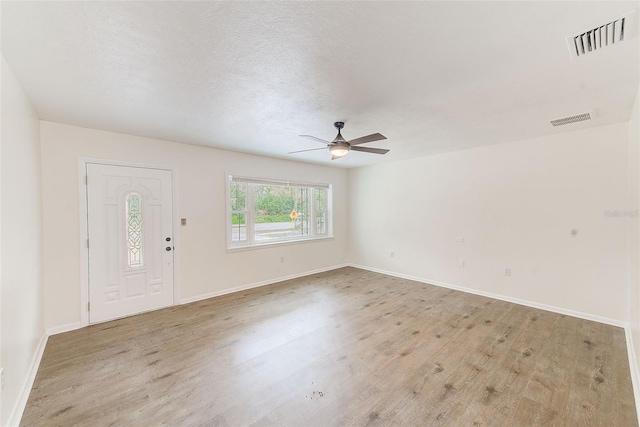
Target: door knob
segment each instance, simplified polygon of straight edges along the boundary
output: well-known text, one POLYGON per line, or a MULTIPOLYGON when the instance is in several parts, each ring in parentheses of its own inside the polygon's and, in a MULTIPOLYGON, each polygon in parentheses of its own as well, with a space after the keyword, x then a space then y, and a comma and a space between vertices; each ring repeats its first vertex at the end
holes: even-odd
POLYGON ((172 241, 171 240, 171 238, 170 237, 166 237, 165 241, 166 240, 168 242, 172 241))
POLYGON ((172 248, 169 246, 167 246, 166 249, 166 251, 171 251, 172 248))

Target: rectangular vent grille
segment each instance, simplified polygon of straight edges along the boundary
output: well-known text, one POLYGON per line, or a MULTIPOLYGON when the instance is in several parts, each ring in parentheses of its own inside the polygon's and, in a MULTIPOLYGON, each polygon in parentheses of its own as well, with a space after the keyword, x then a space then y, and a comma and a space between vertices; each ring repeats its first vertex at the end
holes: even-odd
POLYGON ((580 57, 597 51, 624 41, 632 36, 635 25, 634 12, 631 12, 623 16, 607 23, 569 37, 567 37, 567 42, 570 52, 572 58, 580 57))
POLYGON ((590 120, 594 118, 593 112, 587 112, 582 114, 551 120, 548 122, 555 127, 583 121, 590 120))

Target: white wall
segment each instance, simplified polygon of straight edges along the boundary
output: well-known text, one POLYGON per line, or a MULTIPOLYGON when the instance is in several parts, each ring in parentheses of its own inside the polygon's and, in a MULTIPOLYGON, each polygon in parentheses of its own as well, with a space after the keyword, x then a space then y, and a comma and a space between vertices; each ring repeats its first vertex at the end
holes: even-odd
MULTIPOLYGON (((632 366, 631 374, 636 376, 636 381, 640 381, 637 369, 640 365, 640 218, 631 216, 628 220, 628 261, 629 289, 628 304, 629 312, 628 316, 633 348, 635 366, 632 366)), ((629 127, 629 174, 628 189, 629 211, 634 212, 640 210, 640 88, 633 107, 629 127)), ((640 400, 640 395, 635 397, 640 400)))
POLYGON ((621 322, 627 321, 627 264, 626 219, 604 217, 605 210, 625 210, 627 206, 627 175, 628 123, 573 132, 351 170, 349 174, 349 215, 350 221, 349 260, 353 263, 428 280, 593 315, 621 322), (504 268, 512 268, 512 277, 503 276, 504 268), (457 259, 465 259, 465 268, 457 267, 457 259), (457 236, 464 236, 464 243, 455 242, 457 236))
POLYGON ((25 395, 30 389, 30 376, 34 371, 30 369, 38 353, 44 332, 43 311, 42 269, 41 194, 39 120, 3 56, 1 74, 1 119, 2 123, 1 194, 2 213, 1 218, 2 237, 0 251, 0 257, 2 265, 0 291, 1 311, 0 360, 5 371, 5 386, 2 392, 2 411, 0 425, 10 425, 21 416, 25 395))
POLYGON ((176 168, 178 205, 177 219, 186 217, 189 224, 185 227, 176 226, 176 280, 181 290, 181 301, 237 287, 339 265, 346 262, 347 170, 293 162, 121 134, 76 127, 43 121, 41 126, 44 221, 45 324, 47 328, 72 327, 80 321, 80 251, 77 158, 88 157, 152 164, 176 168), (225 173, 257 177, 333 184, 335 239, 228 253, 226 251, 225 204, 225 173))

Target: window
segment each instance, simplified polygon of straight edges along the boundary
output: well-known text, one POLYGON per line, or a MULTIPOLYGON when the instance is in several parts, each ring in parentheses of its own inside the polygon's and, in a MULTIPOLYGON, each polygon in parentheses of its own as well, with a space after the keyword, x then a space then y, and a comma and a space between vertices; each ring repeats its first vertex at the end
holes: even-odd
POLYGON ((227 218, 228 240, 228 247, 248 247, 280 242, 285 242, 330 237, 330 200, 331 190, 329 185, 283 182, 228 176, 228 214, 227 218))
POLYGON ((143 200, 142 195, 134 192, 127 195, 125 199, 126 240, 127 252, 127 268, 143 267, 143 233, 142 208, 143 200))

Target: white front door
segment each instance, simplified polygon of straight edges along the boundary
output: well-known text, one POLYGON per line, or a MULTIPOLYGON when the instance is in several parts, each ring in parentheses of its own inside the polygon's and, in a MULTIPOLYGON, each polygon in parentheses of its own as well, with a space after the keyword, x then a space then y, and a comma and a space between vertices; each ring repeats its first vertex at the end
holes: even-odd
POLYGON ((88 242, 89 250, 89 323, 95 323, 173 305, 173 251, 172 172, 168 170, 87 163, 88 242))

